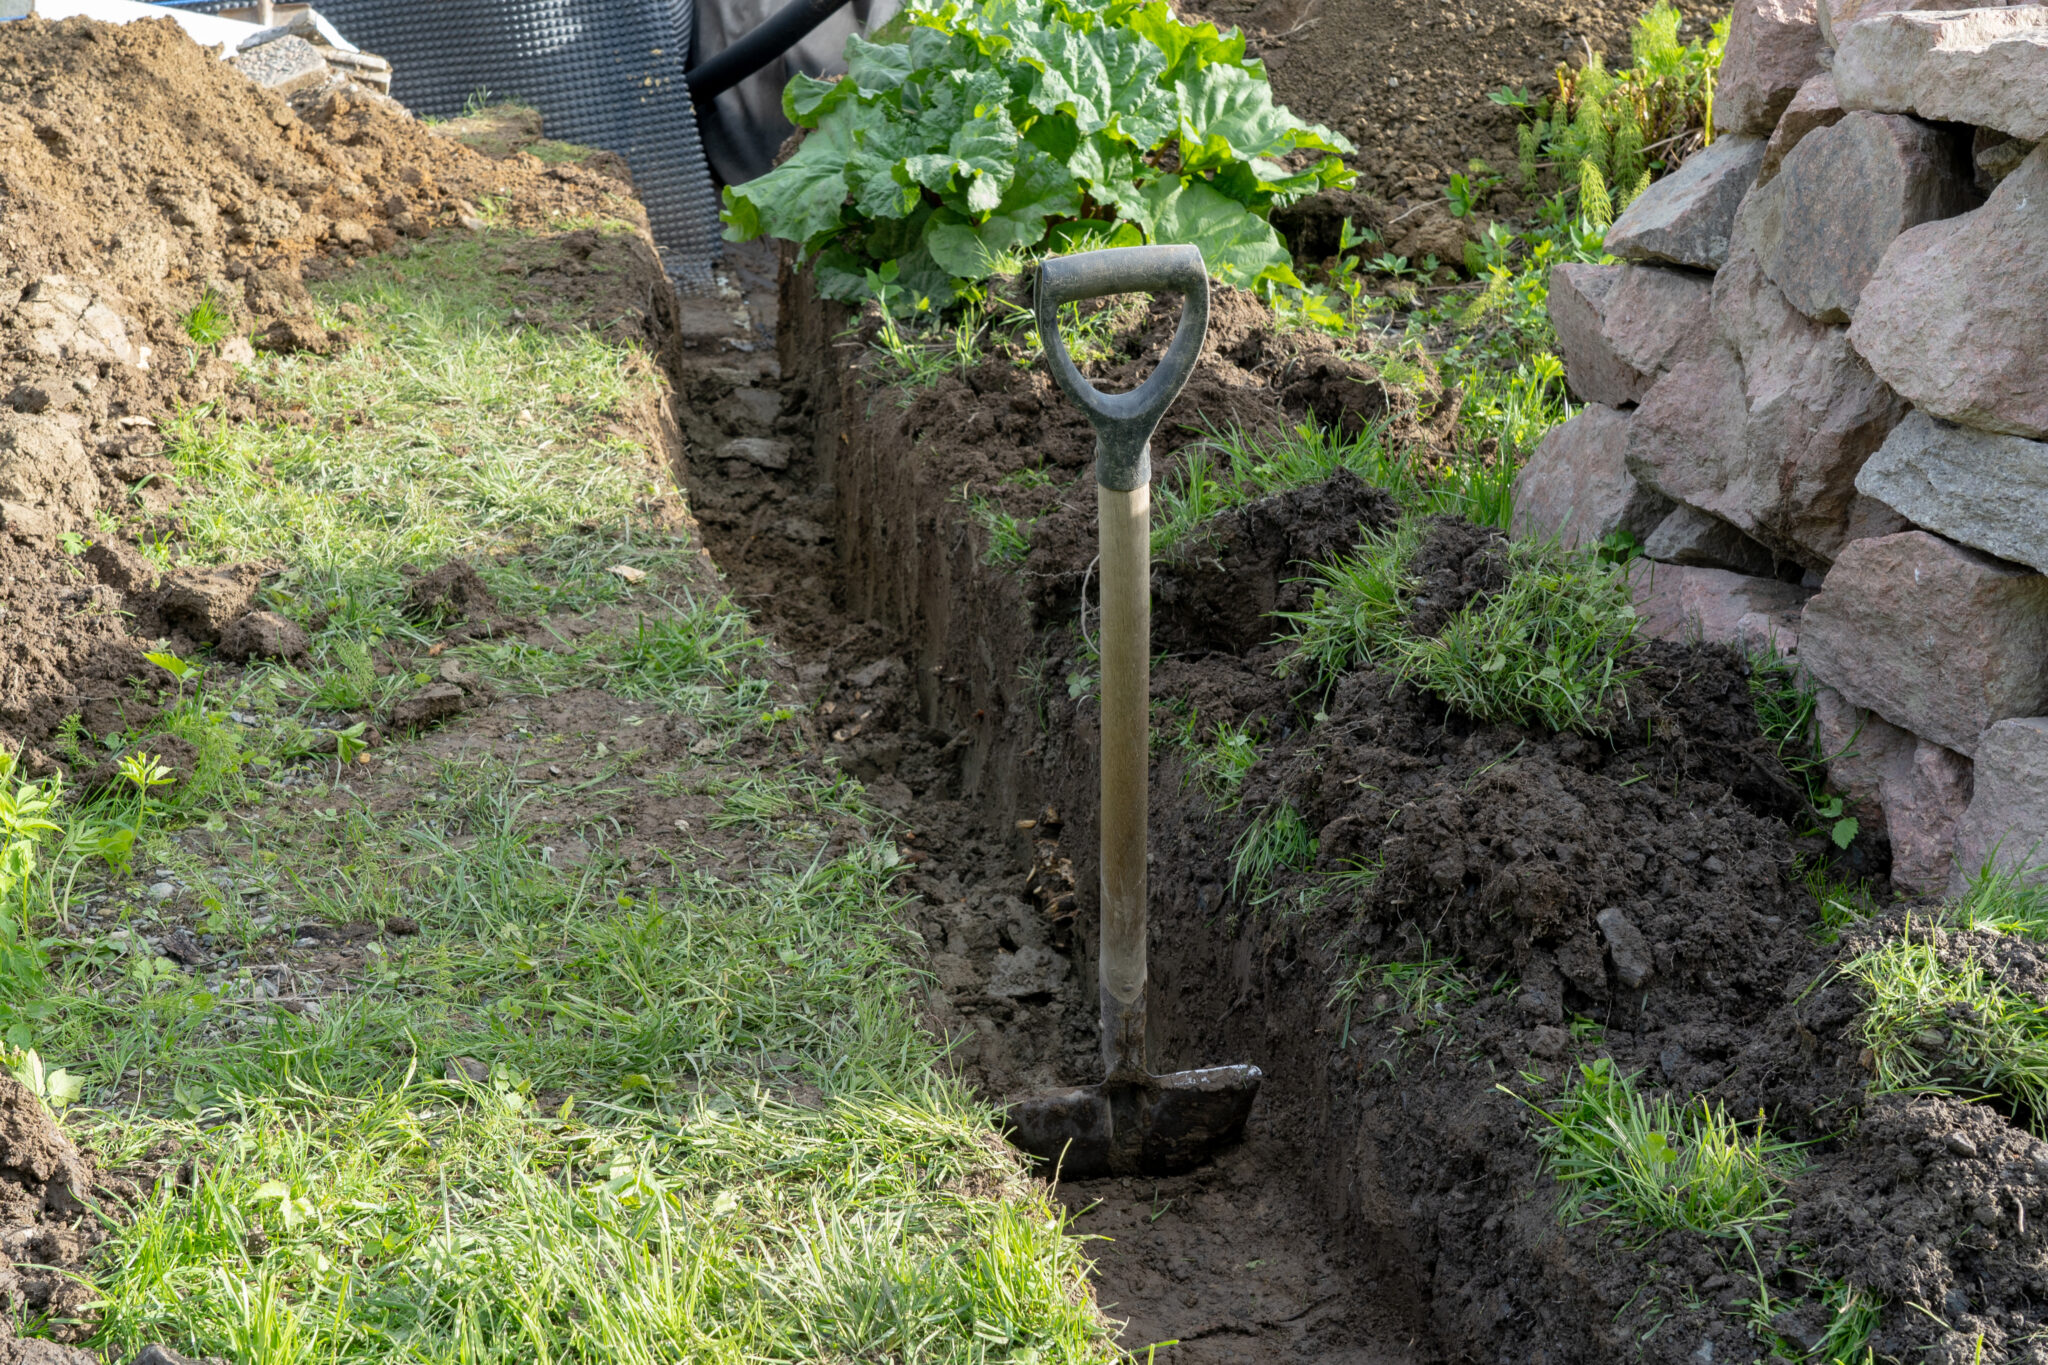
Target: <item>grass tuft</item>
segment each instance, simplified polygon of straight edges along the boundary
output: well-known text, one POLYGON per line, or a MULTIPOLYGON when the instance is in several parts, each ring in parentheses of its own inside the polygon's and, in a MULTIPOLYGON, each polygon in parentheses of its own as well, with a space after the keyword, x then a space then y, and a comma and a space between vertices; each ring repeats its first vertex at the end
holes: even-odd
POLYGON ((1305 870, 1313 863, 1316 852, 1316 837, 1296 808, 1284 799, 1266 808, 1249 824, 1232 849, 1231 895, 1248 899, 1254 905, 1264 904, 1276 895, 1275 879, 1285 873, 1305 870))
POLYGON ((1522 724, 1540 723, 1551 729, 1606 733, 1625 698, 1626 683, 1633 674, 1625 665, 1637 624, 1628 582, 1617 570, 1586 554, 1571 554, 1523 542, 1510 545, 1511 569, 1504 588, 1456 615, 1434 639, 1398 638, 1392 643, 1400 673, 1458 709, 1482 721, 1522 724))
POLYGON ((1524 1100, 1544 1122, 1536 1133, 1552 1175, 1565 1189, 1560 1215, 1573 1224, 1604 1216, 1650 1230, 1685 1229, 1709 1235, 1730 1235, 1784 1217, 1790 1209, 1783 1188, 1798 1166, 1796 1146, 1770 1137, 1759 1122, 1751 1134, 1705 1101, 1679 1107, 1666 1097, 1645 1098, 1632 1077, 1616 1074, 1608 1058, 1581 1067, 1554 1112, 1524 1100))
POLYGON ((1875 1079, 1873 1088, 1880 1091, 1939 1091, 1969 1098, 2000 1097, 2015 1106, 2038 1134, 2048 1126, 2048 1006, 2007 988, 1967 949, 1957 961, 1945 961, 1932 939, 1898 937, 1862 954, 1845 966, 1845 973, 1862 984, 1869 1000, 1860 1026, 1875 1079))
POLYGON ((1309 607, 1281 617, 1293 623, 1297 657, 1307 662, 1325 682, 1359 665, 1382 663, 1392 656, 1407 608, 1407 595, 1417 586, 1409 568, 1421 543, 1420 524, 1406 518, 1393 529, 1368 535, 1354 554, 1329 565, 1314 566, 1311 581, 1315 583, 1309 607))
POLYGON ((219 296, 212 289, 205 290, 194 307, 181 317, 181 326, 188 338, 197 345, 213 346, 227 339, 233 331, 232 319, 219 296))

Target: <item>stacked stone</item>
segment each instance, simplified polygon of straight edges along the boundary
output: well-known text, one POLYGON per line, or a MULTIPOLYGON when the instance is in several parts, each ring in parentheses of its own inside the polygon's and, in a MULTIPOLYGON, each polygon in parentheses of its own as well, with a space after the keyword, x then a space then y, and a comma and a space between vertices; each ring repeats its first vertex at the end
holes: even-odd
POLYGON ((1558 267, 1550 308, 1571 385, 1586 407, 1545 439, 1516 483, 1514 532, 1579 544, 1627 530, 1645 549, 1632 572, 1646 631, 1793 653, 1819 689, 1819 741, 1832 756, 1831 781, 1891 843, 1894 885, 1913 894, 1952 892, 1989 859, 2005 867, 2048 865, 2048 145, 2048 5, 1972 6, 1965 0, 1738 0, 1716 96, 1714 141, 1628 207, 1606 238, 1620 265, 1558 267))

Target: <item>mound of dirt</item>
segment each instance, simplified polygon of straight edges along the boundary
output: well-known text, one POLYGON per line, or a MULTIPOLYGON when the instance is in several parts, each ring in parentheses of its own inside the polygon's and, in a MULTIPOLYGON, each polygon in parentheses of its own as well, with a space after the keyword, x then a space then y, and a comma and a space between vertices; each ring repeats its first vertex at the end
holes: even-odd
MULTIPOLYGON (((315 320, 304 282, 432 231, 485 232, 478 205, 489 202, 497 224, 544 231, 566 215, 644 221, 618 158, 542 161, 508 138, 490 155, 430 130, 385 96, 344 81, 278 98, 196 45, 170 19, 112 26, 81 19, 0 24, 0 455, 0 747, 29 750, 29 771, 46 773, 55 761, 32 748, 66 716, 117 694, 124 679, 148 672, 141 652, 158 641, 183 654, 217 641, 254 605, 263 565, 160 575, 130 542, 142 538, 176 545, 181 497, 158 420, 169 410, 205 403, 227 420, 255 415, 259 403, 233 362, 250 358, 250 335, 265 349, 327 351, 351 338, 315 320), (210 298, 214 341, 194 342, 184 319, 210 298)), ((655 350, 673 343, 674 302, 651 248, 586 231, 561 234, 559 243, 507 243, 502 271, 525 274, 551 302, 591 301, 611 332, 655 350)))
POLYGON ((0 1073, 0 1337, 29 1319, 45 1319, 48 1335, 59 1341, 80 1341, 94 1329, 87 1312, 97 1295, 80 1277, 94 1249, 105 1240, 105 1230, 89 1206, 119 1192, 102 1186, 90 1162, 63 1136, 36 1095, 14 1078, 0 1073))

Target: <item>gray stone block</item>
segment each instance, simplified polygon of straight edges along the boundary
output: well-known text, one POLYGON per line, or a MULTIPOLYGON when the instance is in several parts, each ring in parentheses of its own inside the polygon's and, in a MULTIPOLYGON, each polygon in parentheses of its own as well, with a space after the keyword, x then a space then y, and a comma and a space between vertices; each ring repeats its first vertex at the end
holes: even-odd
POLYGON ((1775 559, 1770 551, 1723 520, 1681 503, 1653 530, 1643 545, 1643 552, 1652 559, 1664 563, 1721 569, 1748 575, 1771 575, 1775 559))
POLYGON ((1598 404, 1588 404, 1573 419, 1550 430, 1516 477, 1512 495, 1511 533, 1518 538, 1557 538, 1567 549, 1598 542, 1618 530, 1641 538, 1649 534, 1670 507, 1668 500, 1641 486, 1628 470, 1626 460, 1630 415, 1598 404))
POLYGON ((1826 46, 1819 27, 1818 0, 1735 0, 1715 90, 1714 121, 1717 131, 1742 134, 1769 134, 1803 83, 1820 70, 1826 46))
POLYGON ((1813 130, 1785 157, 1783 175, 1755 193, 1778 196, 1777 212, 1767 215, 1768 231, 1756 247, 1765 272, 1795 308, 1819 322, 1846 324, 1854 315, 1861 295, 1891 243, 1907 228, 1961 214, 1976 205, 1977 197, 1949 135, 1913 118, 1860 111, 1846 114, 1835 126, 1813 130))
POLYGON ((1916 412, 1907 417, 1857 475, 1857 490, 1892 508, 1911 521, 1971 547, 2048 573, 2048 443, 1963 428, 1916 412))
POLYGON ((1933 12, 1874 13, 1838 30, 1833 73, 1845 108, 1916 114, 1923 118, 1988 127, 2034 141, 2048 136, 2048 5, 1970 9, 1962 6, 1933 12))
POLYGON ((2033 871, 2026 881, 2048 881, 2048 717, 2008 718, 1988 728, 1980 738, 1974 776, 1974 792, 1956 838, 1954 865, 1949 875, 1950 892, 1962 892, 1970 878, 1988 865, 2002 871, 2033 871))
POLYGON ((1976 428, 2036 439, 2048 437, 2048 207, 2048 144, 2037 148, 1999 184, 1981 209, 1907 230, 1892 243, 1862 294, 1849 338, 1879 377, 1927 413, 1976 428))
POLYGON ((1762 136, 1728 134, 1715 139, 1713 144, 1692 156, 1674 173, 1654 183, 1628 207, 1607 233, 1606 250, 1626 260, 1669 263, 1714 271, 1727 261, 1736 212, 1757 174, 1767 144, 1762 136))

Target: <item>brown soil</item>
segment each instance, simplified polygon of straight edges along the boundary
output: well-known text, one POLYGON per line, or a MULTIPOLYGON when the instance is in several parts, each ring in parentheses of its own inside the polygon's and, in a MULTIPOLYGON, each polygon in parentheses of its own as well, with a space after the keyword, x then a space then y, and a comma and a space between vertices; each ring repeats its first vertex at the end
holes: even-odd
MULTIPOLYGON (((156 421, 171 408, 209 402, 226 417, 252 413, 254 399, 230 362, 237 339, 259 333, 259 344, 320 350, 348 339, 314 321, 303 281, 439 227, 478 230, 477 205, 489 198, 507 225, 543 229, 567 216, 643 220, 629 184, 613 162, 549 165, 519 149, 500 160, 428 131, 401 108, 351 83, 279 100, 190 42, 170 19, 122 26, 30 20, 0 26, 0 560, 0 745, 34 747, 64 715, 112 697, 155 640, 180 648, 215 639, 248 602, 263 566, 247 566, 225 590, 209 576, 157 579, 127 541, 175 534, 179 490, 156 421), (180 321, 209 291, 225 313, 227 344, 195 347, 180 321), (66 533, 96 543, 80 555, 60 552, 66 533), (102 536, 102 517, 113 517, 123 534, 102 536)), ((601 311, 607 329, 674 346, 673 301, 649 250, 625 272, 592 269, 591 255, 635 250, 588 231, 508 250, 504 269, 528 275, 537 304, 601 311)), ((31 753, 32 772, 50 761, 31 753)))
POLYGON ((47 1319, 47 1335, 60 1342, 77 1341, 90 1334, 93 1291, 81 1275, 88 1268, 93 1250, 106 1239, 106 1231, 91 1206, 117 1200, 132 1202, 139 1191, 128 1181, 104 1182, 90 1161, 64 1137, 37 1096, 13 1077, 0 1074, 0 1347, 17 1325, 47 1319))

